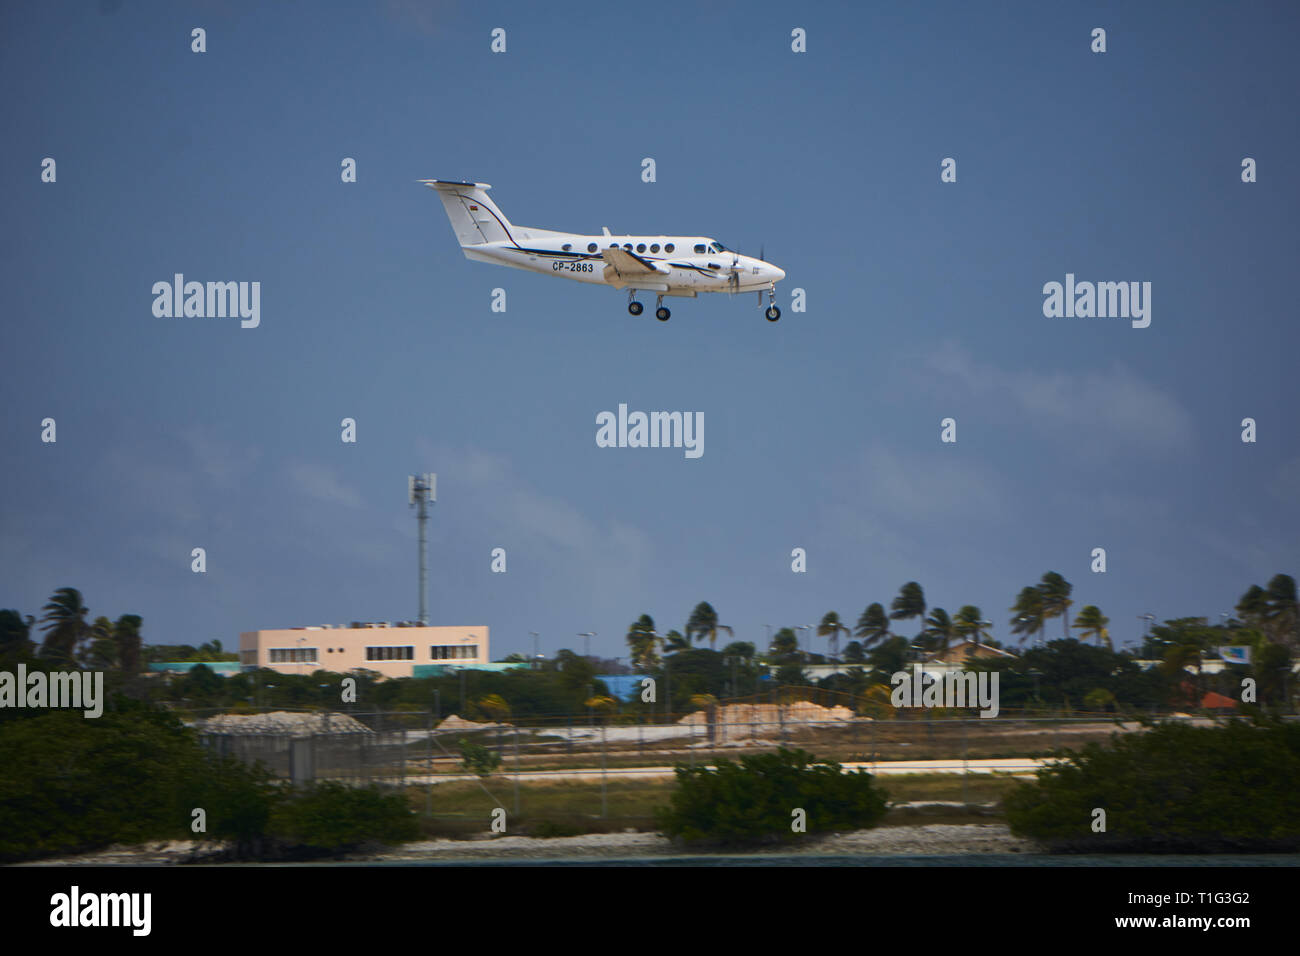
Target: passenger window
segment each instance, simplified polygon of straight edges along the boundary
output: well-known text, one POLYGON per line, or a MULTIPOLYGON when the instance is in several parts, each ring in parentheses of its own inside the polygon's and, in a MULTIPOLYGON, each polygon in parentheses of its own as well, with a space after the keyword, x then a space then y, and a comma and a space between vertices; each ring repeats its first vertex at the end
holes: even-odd
POLYGON ((593 242, 588 245, 587 250, 590 254, 596 252, 598 247, 596 243, 593 242))
POLYGON ((568 252, 572 249, 572 245, 569 243, 565 243, 562 247, 562 251, 568 252))
POLYGON ((673 243, 667 243, 664 247, 664 251, 670 254, 674 252, 675 247, 673 243))
POLYGON ((694 247, 694 252, 698 254, 704 253, 707 250, 703 244, 696 244, 694 247))
POLYGON ((632 245, 629 243, 625 243, 623 247, 626 251, 631 252, 632 250, 632 245))
POLYGON ((637 253, 644 253, 646 250, 646 245, 643 243, 639 243, 636 248, 637 253))
POLYGON ((650 251, 653 253, 657 253, 661 250, 659 244, 655 243, 650 246, 650 251))

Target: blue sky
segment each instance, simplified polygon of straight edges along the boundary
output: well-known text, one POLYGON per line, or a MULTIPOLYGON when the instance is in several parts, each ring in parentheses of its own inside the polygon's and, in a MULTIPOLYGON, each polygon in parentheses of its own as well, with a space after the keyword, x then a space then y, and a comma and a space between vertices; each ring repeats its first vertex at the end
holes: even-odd
POLYGON ((1295 6, 1204 4, 708 4, 685 14, 613 4, 420 4, 6 4, 0 16, 7 138, 2 163, 0 442, 0 605, 35 614, 57 586, 79 586, 93 615, 142 614, 148 642, 235 642, 244 629, 416 617, 416 523, 405 499, 408 473, 437 471, 440 495, 430 525, 432 623, 489 625, 495 656, 526 648, 534 630, 549 653, 594 629, 593 653, 626 655, 626 627, 645 611, 666 631, 708 599, 739 638, 762 642, 766 625, 814 624, 830 609, 849 621, 915 579, 933 606, 980 605, 1003 641, 1016 592, 1054 569, 1073 582, 1076 606, 1099 604, 1121 644, 1140 635, 1139 614, 1219 616, 1249 585, 1297 568, 1300 462, 1294 279, 1297 224, 1295 6), (478 179, 513 222, 553 229, 707 235, 784 267, 779 324, 765 322, 753 295, 674 300, 671 322, 627 315, 624 293, 466 261, 438 202, 417 178, 478 179), (154 318, 151 286, 181 271, 188 279, 261 282, 261 327, 228 319, 154 318), (1042 285, 1069 274, 1091 281, 1151 281, 1153 322, 1044 318, 1042 285), (595 416, 618 408, 704 412, 705 451, 597 448, 595 416), (958 442, 941 444, 939 421, 956 417, 958 442), (1107 573, 1089 572, 1092 548, 1107 549, 1107 573), (208 572, 190 572, 191 548, 206 548, 208 572), (1093 27, 1107 29, 1107 53, 1089 52, 1093 27), (357 420, 357 444, 339 441, 343 417, 357 420), (340 182, 342 158, 357 159, 358 182, 340 182), (943 158, 957 159, 957 183, 939 182, 943 158), (39 441, 43 418, 57 420, 57 444, 39 441), (807 30, 807 53, 790 52, 792 28, 807 30), (57 183, 40 182, 42 158, 57 160, 57 183), (1258 421, 1258 442, 1240 441, 1242 418, 1258 421), (193 27, 207 30, 207 53, 190 52, 193 27), (807 573, 791 572, 792 548, 807 549, 807 573), (1246 156, 1257 159, 1259 182, 1240 182, 1246 156), (507 549, 507 573, 490 572, 494 547, 507 549), (489 51, 494 27, 506 29, 506 53, 489 51), (641 182, 642 158, 656 159, 657 182, 641 182), (496 287, 507 290, 507 312, 489 310, 496 287), (792 289, 806 290, 807 312, 790 310, 792 289))

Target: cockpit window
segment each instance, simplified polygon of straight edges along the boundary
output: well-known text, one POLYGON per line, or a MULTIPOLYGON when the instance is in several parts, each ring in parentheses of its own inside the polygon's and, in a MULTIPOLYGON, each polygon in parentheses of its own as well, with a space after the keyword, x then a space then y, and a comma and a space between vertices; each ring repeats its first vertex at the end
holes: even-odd
POLYGON ((710 245, 710 251, 717 253, 721 253, 726 251, 724 246, 720 243, 714 240, 710 245))

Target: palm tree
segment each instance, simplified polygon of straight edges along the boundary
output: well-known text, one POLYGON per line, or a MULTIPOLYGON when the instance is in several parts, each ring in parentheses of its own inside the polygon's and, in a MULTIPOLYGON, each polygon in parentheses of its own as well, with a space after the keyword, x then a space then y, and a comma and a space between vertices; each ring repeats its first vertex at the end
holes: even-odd
POLYGON ((1265 619, 1274 631, 1276 642, 1281 643, 1300 637, 1296 630, 1300 625, 1300 602, 1297 598, 1297 586, 1293 577, 1283 574, 1277 574, 1271 579, 1266 590, 1267 609, 1265 619))
POLYGON ((925 620, 927 628, 923 634, 936 644, 941 644, 940 650, 947 651, 953 637, 957 636, 955 625, 945 609, 936 606, 925 620))
POLYGON ((1045 624, 1043 593, 1039 587, 1028 586, 1022 589, 1015 604, 1011 609, 1013 616, 1011 620, 1012 632, 1021 635, 1020 643, 1023 644, 1025 637, 1041 633, 1045 624))
POLYGON ((0 610, 0 659, 24 656, 31 653, 30 630, 35 621, 30 615, 26 619, 16 610, 0 610))
POLYGON ((817 629, 817 636, 828 636, 828 650, 833 661, 838 650, 838 639, 841 632, 847 635, 851 634, 850 629, 840 621, 837 612, 832 611, 824 615, 817 629))
POLYGON ((798 639, 793 629, 785 627, 778 630, 773 638, 769 649, 769 653, 775 663, 780 664, 787 663, 798 656, 798 639))
POLYGON ((689 650, 690 646, 689 640, 683 636, 680 632, 674 629, 669 631, 663 638, 663 646, 664 654, 667 655, 689 650))
POLYGON ((978 606, 966 605, 959 610, 953 620, 953 626, 955 631, 966 640, 978 641, 987 635, 986 629, 987 625, 983 620, 981 610, 978 606))
POLYGON ((1078 614, 1072 627, 1081 630, 1083 637, 1096 636, 1099 647, 1103 642, 1103 637, 1105 634, 1105 643, 1109 645, 1107 626, 1109 622, 1109 618, 1103 615, 1095 605, 1087 605, 1082 608, 1078 614))
POLYGON ((868 606, 859 618, 855 634, 862 639, 863 648, 869 650, 872 646, 885 638, 889 635, 889 620, 882 605, 877 602, 868 606))
POLYGON ((1068 639, 1069 621, 1068 609, 1073 603, 1069 596, 1073 586, 1055 571, 1045 573, 1039 585, 1043 598, 1043 618, 1064 617, 1064 634, 1068 639))
POLYGON ((890 618, 896 620, 908 619, 918 617, 924 619, 926 611, 926 604, 922 588, 917 582, 912 581, 905 584, 901 587, 899 595, 892 600, 890 618))
POLYGON ((127 614, 120 616, 113 626, 113 637, 116 647, 118 664, 127 675, 134 674, 140 669, 141 648, 142 640, 141 633, 142 619, 139 615, 127 614))
POLYGON ((655 651, 656 638, 654 621, 650 615, 644 614, 630 626, 626 638, 631 654, 631 659, 634 666, 641 667, 653 667, 657 662, 657 655, 655 651))
POLYGON ((93 670, 102 670, 115 667, 118 663, 117 645, 114 639, 113 624, 107 616, 101 616, 96 618, 90 629, 87 640, 83 645, 83 650, 79 657, 79 664, 93 670))
POLYGON ((724 631, 731 635, 735 633, 731 627, 718 623, 718 614, 708 602, 700 602, 692 612, 686 627, 686 634, 688 638, 693 636, 697 640, 704 636, 708 636, 710 643, 710 650, 714 649, 716 639, 718 631, 724 631))
POLYGON ((86 620, 88 609, 84 605, 81 593, 75 588, 65 587, 57 590, 44 608, 45 615, 41 620, 46 635, 41 650, 41 655, 69 664, 73 662, 76 645, 85 637, 89 630, 86 620))
POLYGON ((1240 618, 1249 626, 1262 629, 1266 626, 1270 609, 1268 592, 1257 585, 1252 585, 1239 601, 1235 609, 1240 618))

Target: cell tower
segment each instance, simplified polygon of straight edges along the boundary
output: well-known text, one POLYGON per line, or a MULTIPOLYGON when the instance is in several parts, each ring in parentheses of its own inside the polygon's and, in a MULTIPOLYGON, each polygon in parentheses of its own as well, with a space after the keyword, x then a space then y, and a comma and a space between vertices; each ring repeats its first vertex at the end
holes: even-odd
POLYGON ((408 476, 408 504, 417 506, 417 516, 419 531, 419 621, 422 626, 428 626, 429 622, 427 607, 427 531, 428 505, 436 501, 436 474, 429 473, 417 475, 408 476))

